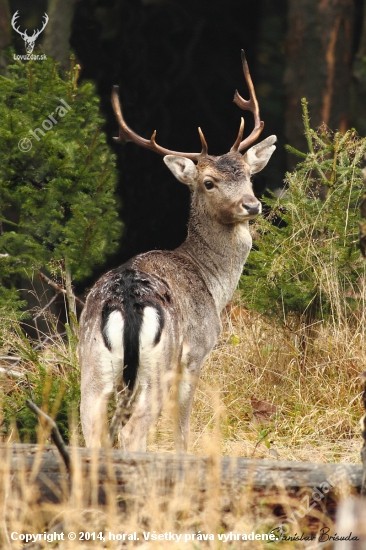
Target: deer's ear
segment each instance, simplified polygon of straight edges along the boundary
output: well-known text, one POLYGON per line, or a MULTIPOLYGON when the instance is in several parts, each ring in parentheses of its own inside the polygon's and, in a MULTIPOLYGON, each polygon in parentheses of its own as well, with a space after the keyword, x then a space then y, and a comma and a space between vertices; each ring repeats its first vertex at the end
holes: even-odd
POLYGON ((179 156, 173 155, 166 155, 163 160, 168 167, 176 178, 181 182, 191 187, 195 185, 197 178, 197 169, 193 161, 187 158, 179 156))
POLYGON ((272 135, 267 138, 258 144, 252 147, 246 152, 244 156, 244 161, 249 165, 252 175, 262 170, 267 164, 271 156, 276 148, 274 144, 277 140, 276 136, 272 135))

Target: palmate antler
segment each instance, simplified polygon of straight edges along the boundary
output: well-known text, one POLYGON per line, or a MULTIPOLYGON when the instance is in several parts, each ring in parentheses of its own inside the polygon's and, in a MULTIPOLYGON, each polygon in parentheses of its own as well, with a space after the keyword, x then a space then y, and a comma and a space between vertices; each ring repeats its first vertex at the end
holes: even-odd
MULTIPOLYGON (((185 157, 197 162, 201 158, 208 155, 208 147, 202 131, 199 126, 198 130, 201 142, 202 148, 200 153, 188 153, 170 150, 161 146, 156 143, 156 129, 149 140, 141 137, 132 130, 126 123, 123 116, 118 94, 118 86, 113 86, 111 99, 113 108, 119 125, 119 137, 114 138, 117 142, 126 141, 130 141, 140 146, 162 155, 168 155, 168 154, 185 157)), ((238 135, 236 140, 230 151, 236 151, 241 152, 258 138, 263 129, 264 124, 260 119, 258 102, 256 98, 254 87, 250 74, 244 51, 242 49, 242 62, 245 79, 249 89, 250 99, 245 101, 239 94, 237 90, 235 92, 234 101, 241 109, 253 112, 255 123, 255 127, 249 136, 244 140, 242 139, 244 128, 244 120, 242 117, 238 135)))

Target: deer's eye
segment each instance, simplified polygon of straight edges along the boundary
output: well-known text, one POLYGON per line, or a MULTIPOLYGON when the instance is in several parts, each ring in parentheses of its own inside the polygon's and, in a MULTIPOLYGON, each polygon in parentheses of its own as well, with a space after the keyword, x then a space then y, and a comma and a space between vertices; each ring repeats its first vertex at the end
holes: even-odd
POLYGON ((210 180, 205 180, 204 182, 204 186, 209 190, 214 188, 214 185, 212 181, 210 180))

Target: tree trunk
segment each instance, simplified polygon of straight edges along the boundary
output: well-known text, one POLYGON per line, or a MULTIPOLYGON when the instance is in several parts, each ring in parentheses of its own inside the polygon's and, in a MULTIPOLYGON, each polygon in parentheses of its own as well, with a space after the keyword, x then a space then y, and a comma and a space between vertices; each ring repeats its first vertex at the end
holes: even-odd
MULTIPOLYGON (((351 79, 351 61, 353 30, 353 0, 289 0, 287 46, 287 64, 285 76, 286 98, 286 135, 288 143, 297 149, 306 150, 302 121, 300 100, 304 96, 308 101, 312 127, 317 127, 324 123, 332 130, 346 131, 349 126, 349 95, 351 79)), ((295 164, 296 160, 289 164, 295 164)))
MULTIPOLYGON (((262 460, 222 457, 207 457, 188 455, 137 453, 124 453, 118 450, 109 450, 103 449, 94 453, 86 448, 68 448, 71 460, 72 479, 76 479, 78 486, 83 488, 83 494, 86 500, 97 493, 99 503, 104 504, 108 498, 111 493, 124 505, 128 504, 129 499, 142 505, 146 499, 155 496, 170 498, 178 492, 188 488, 193 500, 204 502, 211 494, 213 490, 218 491, 219 502, 225 502, 227 507, 235 507, 235 502, 250 490, 256 492, 263 496, 280 494, 284 492, 295 497, 308 492, 310 498, 316 487, 323 492, 323 497, 317 493, 315 500, 324 504, 336 497, 339 489, 346 481, 359 493, 362 483, 362 466, 353 464, 333 464, 262 460)), ((35 445, 15 444, 10 447, 3 444, 0 447, 0 463, 5 472, 13 476, 15 487, 19 481, 28 484, 31 478, 36 483, 39 493, 39 501, 57 502, 69 497, 70 481, 63 462, 56 448, 51 446, 43 447, 35 445)))
POLYGON ((45 53, 54 59, 60 62, 64 69, 69 69, 69 58, 71 27, 74 11, 74 0, 49 0, 48 7, 49 22, 45 30, 45 37, 43 43, 43 49, 45 53))
POLYGON ((10 45, 11 41, 11 35, 10 12, 9 7, 8 0, 0 0, 0 74, 4 74, 6 69, 6 61, 2 51, 5 48, 10 45))
POLYGON ((72 284, 72 279, 71 272, 68 260, 65 258, 65 281, 66 293, 68 305, 69 321, 69 325, 73 336, 77 337, 77 320, 76 299, 73 291, 72 284))
POLYGON ((354 60, 353 69, 353 75, 354 79, 353 86, 352 117, 351 122, 357 129, 358 133, 363 137, 366 133, 366 107, 365 103, 366 85, 366 6, 364 1, 363 16, 360 31, 361 31, 360 40, 357 53, 354 60))

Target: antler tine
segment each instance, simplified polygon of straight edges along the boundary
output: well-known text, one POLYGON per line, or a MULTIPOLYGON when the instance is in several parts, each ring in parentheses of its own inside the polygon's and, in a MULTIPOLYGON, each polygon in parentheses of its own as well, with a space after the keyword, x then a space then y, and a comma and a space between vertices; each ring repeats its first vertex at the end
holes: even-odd
POLYGON ((169 154, 188 158, 194 161, 198 161, 202 157, 207 155, 207 144, 200 128, 198 128, 199 133, 202 146, 202 149, 200 153, 185 153, 167 149, 161 146, 156 143, 156 129, 149 140, 143 138, 134 132, 126 123, 123 116, 118 94, 118 86, 113 86, 111 99, 114 112, 116 116, 119 127, 119 137, 114 138, 117 142, 126 141, 130 141, 140 146, 148 149, 164 156, 169 154))
POLYGON ((253 130, 249 136, 242 141, 242 136, 244 128, 241 123, 238 136, 234 144, 231 149, 231 151, 236 151, 240 152, 249 146, 258 138, 262 131, 264 126, 264 122, 260 120, 260 116, 259 107, 249 69, 244 50, 241 50, 243 71, 244 75, 249 90, 250 100, 244 100, 240 95, 236 89, 233 100, 241 109, 253 112, 255 125, 253 130))
POLYGON ((16 24, 17 20, 19 17, 19 10, 17 10, 14 14, 11 21, 11 24, 15 30, 17 30, 14 25, 16 24))
POLYGON ((37 37, 42 33, 48 23, 49 19, 48 15, 45 12, 43 16, 44 20, 43 24, 42 29, 35 31, 37 37))
POLYGON ((24 38, 25 35, 26 37, 26 30, 24 33, 19 30, 20 27, 18 25, 18 28, 15 26, 19 17, 19 10, 17 10, 14 14, 11 21, 11 24, 14 30, 17 32, 24 38))
POLYGON ((231 149, 231 151, 238 151, 238 149, 243 137, 244 127, 244 119, 245 118, 241 117, 241 121, 239 129, 238 135, 234 144, 231 149))
POLYGON ((203 156, 207 156, 208 152, 208 148, 207 143, 205 139, 204 135, 200 127, 198 127, 198 130, 201 142, 202 148, 201 153, 198 155, 203 156))

